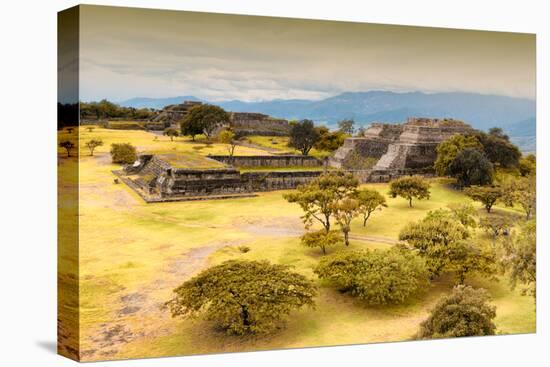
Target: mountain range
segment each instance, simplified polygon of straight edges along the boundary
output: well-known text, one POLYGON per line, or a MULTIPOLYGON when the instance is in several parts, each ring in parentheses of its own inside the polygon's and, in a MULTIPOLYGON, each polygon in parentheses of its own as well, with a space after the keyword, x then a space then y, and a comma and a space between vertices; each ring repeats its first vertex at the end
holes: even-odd
MULTIPOLYGON (((346 92, 321 100, 289 99, 279 99, 267 101, 251 102, 236 100, 212 102, 228 111, 239 112, 257 112, 280 118, 300 120, 305 118, 334 127, 339 120, 350 118, 355 120, 357 125, 367 125, 372 122, 403 122, 409 117, 422 117, 453 118, 462 120, 481 130, 485 130, 495 126, 503 128, 523 150, 533 151, 536 132, 536 104, 534 100, 494 95, 455 92, 439 93, 408 92, 404 93, 384 91, 370 91, 366 92, 346 92)), ((166 98, 134 98, 119 102, 120 105, 138 108, 146 107, 158 109, 170 104, 180 103, 184 100, 208 101, 192 96, 179 96, 166 98)))

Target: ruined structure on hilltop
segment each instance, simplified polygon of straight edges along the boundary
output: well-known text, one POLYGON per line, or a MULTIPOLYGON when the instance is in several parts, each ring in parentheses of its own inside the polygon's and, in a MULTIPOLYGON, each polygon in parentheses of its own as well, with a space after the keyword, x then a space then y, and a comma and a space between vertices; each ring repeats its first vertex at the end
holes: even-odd
POLYGON ((184 101, 183 103, 179 104, 170 105, 163 108, 152 120, 154 122, 160 122, 164 124, 164 127, 168 127, 172 125, 176 125, 180 121, 186 116, 190 108, 202 104, 202 102, 196 101, 184 101))
MULTIPOLYGON (((277 136, 284 136, 289 134, 290 130, 290 126, 287 120, 273 118, 267 115, 259 113, 239 112, 229 112, 229 123, 219 127, 218 132, 225 128, 230 128, 240 135, 254 135, 277 136)), ((184 103, 166 106, 152 119, 152 123, 160 123, 163 128, 171 126, 179 128, 178 124, 187 114, 190 108, 198 105, 202 105, 202 102, 194 101, 184 101, 184 103)))
POLYGON ((472 127, 462 121, 450 119, 409 118, 405 124, 391 124, 373 123, 365 132, 364 137, 355 137, 346 139, 344 145, 336 151, 329 161, 330 166, 340 168, 349 168, 351 160, 356 160, 357 156, 365 158, 373 158, 377 160, 374 166, 363 168, 371 170, 371 177, 368 181, 383 181, 392 176, 415 173, 427 173, 433 171, 433 164, 436 159, 436 148, 438 144, 456 134, 463 134, 473 132, 472 127))
POLYGON ((253 135, 276 136, 284 136, 289 135, 290 130, 290 126, 287 120, 281 119, 276 119, 264 114, 259 113, 237 112, 232 112, 230 115, 230 121, 229 125, 233 130, 241 135, 253 135))
MULTIPOLYGON (((225 198, 251 196, 254 192, 291 189, 308 182, 321 174, 323 170, 285 171, 269 171, 247 172, 242 173, 234 167, 221 164, 219 168, 198 169, 180 168, 173 156, 144 154, 132 165, 128 166, 122 171, 115 172, 125 183, 133 189, 147 202, 155 202, 185 200, 200 200, 210 198, 225 198)), ((299 156, 267 156, 260 160, 256 155, 251 157, 239 157, 243 160, 250 158, 246 163, 249 167, 260 165, 268 158, 275 158, 280 168, 285 164, 290 166, 303 157, 299 156)), ((321 166, 321 162, 311 157, 307 157, 309 166, 316 165, 321 166)), ((219 156, 217 163, 224 160, 227 156, 219 156)))

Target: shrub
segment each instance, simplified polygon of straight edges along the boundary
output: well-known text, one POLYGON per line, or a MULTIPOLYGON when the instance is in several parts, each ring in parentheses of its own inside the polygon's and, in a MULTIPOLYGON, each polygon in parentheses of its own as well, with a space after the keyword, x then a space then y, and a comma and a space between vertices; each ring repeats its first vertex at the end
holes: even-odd
POLYGON ((430 316, 421 324, 418 337, 423 339, 457 337, 473 336, 494 335, 496 327, 492 320, 496 317, 496 308, 488 303, 489 299, 487 292, 483 289, 475 289, 469 286, 456 286, 450 295, 442 298, 431 312, 430 316))
POLYGON ((378 250, 363 250, 342 252, 325 257, 321 260, 315 271, 319 278, 327 280, 338 287, 341 291, 348 292, 352 295, 372 305, 401 303, 418 291, 428 282, 428 272, 423 260, 411 251, 399 248, 394 248, 386 251, 378 250))
POLYGON ((241 335, 246 334, 267 332, 276 328, 279 323, 286 318, 293 309, 297 309, 303 306, 314 306, 314 298, 317 293, 316 288, 312 282, 302 275, 292 271, 288 266, 270 264, 266 261, 253 261, 231 260, 203 271, 174 290, 176 296, 166 303, 173 316, 194 317, 204 313, 206 319, 214 322, 219 327, 225 329, 227 333, 241 335))
POLYGON ((119 144, 115 143, 111 145, 111 151, 110 151, 112 158, 112 163, 125 164, 130 164, 134 163, 137 159, 137 151, 135 147, 129 143, 121 143, 119 144))
POLYGON ((239 246, 238 245, 238 250, 242 253, 246 253, 250 251, 251 250, 249 246, 243 245, 239 246))

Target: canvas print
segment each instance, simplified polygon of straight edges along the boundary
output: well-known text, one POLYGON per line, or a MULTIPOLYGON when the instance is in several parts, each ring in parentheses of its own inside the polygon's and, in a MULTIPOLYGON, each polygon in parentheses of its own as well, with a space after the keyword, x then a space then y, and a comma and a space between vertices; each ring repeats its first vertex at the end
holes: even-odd
POLYGON ((59 12, 58 187, 59 242, 58 249, 58 351, 63 356, 82 361, 122 359, 528 333, 536 332, 536 165, 535 34, 512 33, 113 7, 84 5, 59 12))

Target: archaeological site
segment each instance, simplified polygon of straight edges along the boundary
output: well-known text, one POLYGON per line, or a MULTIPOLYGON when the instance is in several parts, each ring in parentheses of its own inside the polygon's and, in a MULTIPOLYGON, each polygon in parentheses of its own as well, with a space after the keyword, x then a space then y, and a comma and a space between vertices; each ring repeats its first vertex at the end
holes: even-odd
MULTIPOLYGON (((206 158, 224 165, 220 168, 198 169, 180 168, 172 155, 165 155, 142 154, 135 163, 116 173, 122 180, 136 191, 147 202, 207 199, 249 196, 255 192, 291 189, 309 181, 329 169, 343 169, 352 172, 363 182, 386 182, 398 177, 408 175, 432 175, 437 145, 454 134, 464 134, 474 132, 473 128, 461 121, 452 119, 409 118, 404 124, 372 123, 363 136, 346 138, 344 144, 327 159, 323 160, 310 156, 296 155, 231 156, 223 155, 211 155, 206 158), (376 163, 358 168, 351 165, 349 161, 359 159, 376 163), (240 168, 252 168, 255 167, 270 167, 274 168, 255 172, 240 172, 240 168), (303 170, 295 169, 303 166, 303 170)), ((231 128, 249 135, 263 135, 288 134, 288 121, 269 118, 265 115, 253 113, 231 113, 231 128)), ((180 119, 187 108, 198 102, 186 101, 177 108, 170 106, 165 109, 162 115, 169 121, 180 119)))

